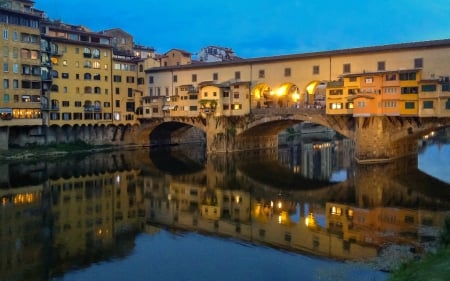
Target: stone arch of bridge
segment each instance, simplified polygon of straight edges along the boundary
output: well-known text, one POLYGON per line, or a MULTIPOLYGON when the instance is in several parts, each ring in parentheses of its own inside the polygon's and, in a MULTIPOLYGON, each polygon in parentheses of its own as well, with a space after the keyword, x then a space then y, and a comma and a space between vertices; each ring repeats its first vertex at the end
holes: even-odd
POLYGON ((303 123, 305 122, 326 127, 331 129, 348 138, 353 138, 353 129, 352 131, 353 122, 351 118, 339 120, 331 120, 328 116, 318 113, 313 114, 295 114, 287 115, 279 114, 269 115, 262 118, 256 119, 246 125, 245 129, 238 132, 238 135, 247 136, 266 136, 275 135, 297 124, 303 123), (347 125, 343 126, 337 126, 339 123, 347 125), (350 124, 345 123, 349 123, 350 120, 350 124))
POLYGON ((156 118, 148 120, 142 121, 140 126, 136 129, 135 134, 135 143, 143 145, 150 145, 154 144, 151 139, 160 133, 160 136, 168 136, 169 134, 182 129, 186 130, 190 128, 194 128, 203 134, 207 133, 206 132, 206 119, 199 117, 176 117, 172 118, 156 118))

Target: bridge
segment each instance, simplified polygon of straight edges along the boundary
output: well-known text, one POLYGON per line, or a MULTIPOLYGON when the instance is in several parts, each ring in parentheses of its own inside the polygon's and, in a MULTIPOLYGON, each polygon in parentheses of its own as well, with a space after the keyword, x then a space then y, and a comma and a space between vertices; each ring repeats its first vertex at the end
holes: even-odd
POLYGON ((276 107, 252 109, 250 113, 242 116, 216 116, 212 113, 196 117, 166 117, 141 120, 141 126, 135 128, 132 136, 133 142, 144 145, 159 144, 151 139, 157 138, 152 133, 159 129, 166 138, 162 143, 167 144, 179 143, 174 136, 178 136, 186 132, 188 127, 193 127, 203 132, 207 153, 226 153, 247 150, 273 148, 278 146, 278 134, 298 123, 306 122, 330 128, 343 136, 353 140, 355 147, 355 157, 359 163, 386 162, 405 156, 417 154, 417 141, 429 133, 443 128, 450 125, 450 117, 416 117, 382 116, 356 117, 349 115, 328 115, 323 108, 314 108, 276 107))

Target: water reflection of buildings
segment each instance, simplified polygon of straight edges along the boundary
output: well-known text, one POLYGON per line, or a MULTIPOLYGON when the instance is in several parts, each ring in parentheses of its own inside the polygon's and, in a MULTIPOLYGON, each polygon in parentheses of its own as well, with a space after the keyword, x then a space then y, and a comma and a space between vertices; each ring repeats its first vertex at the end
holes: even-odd
POLYGON ((116 236, 125 233, 135 232, 141 229, 145 221, 144 195, 142 185, 139 179, 139 170, 129 170, 93 175, 87 175, 68 178, 50 179, 39 185, 12 189, 0 189, 0 248, 0 280, 41 280, 54 274, 59 274, 73 267, 88 264, 104 257, 103 252, 114 254, 114 242, 116 236))
POLYGON ((325 206, 316 210, 314 204, 304 203, 299 203, 291 198, 278 195, 271 198, 253 198, 250 192, 221 189, 211 190, 198 186, 190 188, 189 185, 183 185, 183 194, 196 194, 190 200, 199 208, 179 208, 178 200, 165 194, 152 198, 149 207, 151 216, 148 221, 152 224, 162 225, 218 235, 225 235, 252 242, 261 243, 296 251, 307 252, 334 258, 356 260, 372 258, 376 257, 381 249, 390 244, 403 244, 420 251, 422 242, 436 239, 437 233, 447 213, 427 210, 416 210, 404 208, 389 208, 379 207, 370 209, 358 208, 352 205, 327 202, 325 206), (320 216, 324 216, 325 224, 320 223, 320 216))
MULTIPOLYGON (((202 169, 191 169, 189 173, 168 174, 146 162, 132 162, 149 160, 145 157, 109 155, 79 162, 52 164, 58 172, 57 176, 40 166, 41 173, 32 180, 41 183, 31 186, 12 188, 8 179, 0 181, 0 280, 40 280, 42 276, 55 276, 74 267, 79 267, 107 258, 124 255, 133 249, 134 234, 143 229, 158 231, 146 224, 191 230, 213 235, 227 236, 247 241, 340 259, 362 259, 376 257, 386 244, 403 244, 420 251, 423 242, 435 239, 450 205, 449 196, 438 192, 448 192, 448 185, 417 171, 417 162, 407 159, 390 164, 359 166, 354 169, 355 178, 341 183, 324 182, 324 184, 303 189, 282 190, 266 181, 262 183, 246 174, 249 170, 241 167, 252 167, 252 161, 264 157, 262 162, 279 166, 277 150, 245 152, 245 164, 227 156, 208 159, 208 165, 202 169), (130 237, 117 243, 119 235, 129 233, 130 237), (424 182, 432 184, 433 191, 429 192, 429 185, 423 186, 424 182), (95 168, 92 172, 86 167, 95 168), (48 179, 41 179, 48 174, 48 179)), ((343 151, 346 146, 335 141, 331 156, 332 167, 346 167, 347 156, 343 151)))

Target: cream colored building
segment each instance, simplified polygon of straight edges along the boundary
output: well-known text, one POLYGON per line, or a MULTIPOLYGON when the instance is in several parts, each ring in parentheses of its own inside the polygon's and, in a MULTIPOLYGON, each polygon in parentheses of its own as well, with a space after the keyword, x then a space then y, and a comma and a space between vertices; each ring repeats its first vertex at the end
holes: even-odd
MULTIPOLYGON (((198 91, 198 113, 201 113, 201 100, 205 98, 202 93, 209 92, 202 87, 216 86, 216 93, 227 91, 221 87, 228 83, 232 92, 231 86, 236 82, 248 82, 249 84, 247 104, 242 106, 241 114, 247 114, 253 109, 263 107, 295 107, 324 105, 323 94, 318 94, 320 86, 332 81, 339 81, 345 75, 360 73, 381 71, 388 72, 398 72, 408 68, 418 72, 416 84, 432 80, 441 89, 439 107, 444 110, 435 113, 439 116, 450 116, 449 87, 447 83, 450 72, 447 66, 450 59, 450 40, 440 40, 408 43, 320 52, 249 59, 232 62, 202 63, 170 66, 159 68, 151 68, 146 70, 148 86, 145 97, 154 101, 164 96, 174 102, 170 103, 170 113, 164 115, 179 115, 175 108, 185 107, 185 100, 178 97, 184 93, 181 89, 189 88, 198 91)), ((217 114, 225 114, 227 105, 226 101, 229 97, 219 95, 211 98, 217 99, 217 114)), ((158 117, 151 114, 156 112, 160 113, 161 109, 153 108, 148 115, 144 113, 144 117, 158 117)), ((194 103, 191 99, 189 106, 194 109, 194 103)), ((193 111, 188 115, 196 115, 193 111)))

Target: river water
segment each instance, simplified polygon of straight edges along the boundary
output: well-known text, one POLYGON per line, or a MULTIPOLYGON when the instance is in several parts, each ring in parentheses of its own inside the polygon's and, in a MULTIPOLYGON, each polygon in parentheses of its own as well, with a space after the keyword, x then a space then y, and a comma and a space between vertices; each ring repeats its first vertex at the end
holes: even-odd
POLYGON ((279 280, 387 280, 388 272, 403 261, 418 258, 436 245, 443 222, 450 209, 450 130, 438 132, 421 141, 419 155, 384 164, 358 165, 353 162, 351 142, 326 133, 305 134, 300 137, 287 136, 277 149, 205 157, 203 145, 178 146, 168 148, 127 150, 72 155, 63 159, 44 159, 37 161, 0 164, 0 280, 279 280))

